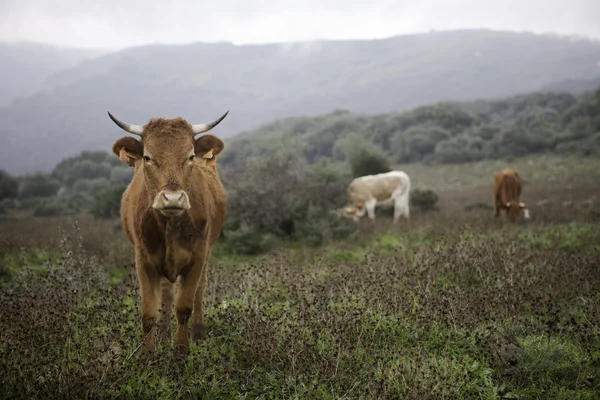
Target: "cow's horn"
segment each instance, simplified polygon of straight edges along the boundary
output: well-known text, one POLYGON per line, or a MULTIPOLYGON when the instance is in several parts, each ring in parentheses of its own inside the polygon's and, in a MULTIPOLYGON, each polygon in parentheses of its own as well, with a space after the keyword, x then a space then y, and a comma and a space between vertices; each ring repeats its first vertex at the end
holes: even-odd
POLYGON ((108 113, 109 117, 113 120, 112 121, 122 129, 128 132, 142 137, 144 129, 142 126, 129 124, 121 121, 116 118, 109 112, 108 113))
POLYGON ((215 120, 207 123, 198 124, 192 125, 192 129, 194 133, 194 135, 201 133, 206 132, 210 130, 220 123, 228 114, 229 110, 227 110, 222 116, 215 120))

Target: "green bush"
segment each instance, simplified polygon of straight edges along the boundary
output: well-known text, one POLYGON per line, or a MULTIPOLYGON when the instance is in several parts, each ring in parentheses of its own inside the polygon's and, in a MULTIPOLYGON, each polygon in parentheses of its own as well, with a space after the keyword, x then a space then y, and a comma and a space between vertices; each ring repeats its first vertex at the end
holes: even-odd
POLYGON ((27 210, 31 210, 36 208, 46 200, 48 198, 34 197, 28 197, 30 198, 18 199, 15 205, 15 209, 20 211, 27 210))
POLYGON ((116 185, 104 189, 96 198, 88 211, 97 219, 105 219, 118 218, 120 215, 120 207, 122 195, 127 186, 125 185, 116 185))
POLYGON ((385 156, 381 153, 369 152, 366 150, 361 150, 357 157, 350 161, 352 176, 356 178, 361 176, 372 175, 389 172, 391 169, 389 162, 385 156))
POLYGON ((436 192, 430 189, 417 189, 412 190, 410 194, 410 201, 411 207, 415 207, 423 211, 427 211, 435 209, 438 201, 439 197, 436 192))
POLYGON ((18 197, 22 199, 36 197, 50 197, 56 195, 60 187, 60 183, 55 179, 52 178, 47 174, 39 172, 35 174, 27 176, 21 179, 19 190, 18 197))
POLYGON ((10 198, 16 198, 18 194, 19 183, 15 178, 11 176, 3 170, 0 170, 0 200, 10 198))
POLYGON ((73 193, 86 194, 94 197, 100 195, 103 191, 112 186, 110 182, 104 177, 89 179, 79 179, 72 187, 73 193))
POLYGON ((46 199, 39 204, 35 209, 33 213, 34 217, 43 217, 54 216, 69 215, 73 214, 77 211, 70 207, 68 203, 62 198, 55 197, 53 198, 46 199))
POLYGON ((434 152, 437 143, 448 139, 450 136, 449 132, 442 128, 434 125, 425 124, 414 125, 403 131, 397 132, 391 139, 390 145, 391 151, 397 161, 402 162, 412 162, 420 160, 434 152))
POLYGON ((131 180, 133 176, 133 168, 126 166, 116 166, 111 169, 110 174, 110 182, 115 183, 128 184, 131 180))
POLYGON ((228 251, 234 254, 251 255, 258 254, 266 252, 272 248, 274 243, 274 236, 270 234, 257 232, 246 225, 242 225, 239 229, 228 232, 225 241, 228 251))
POLYGON ((244 226, 253 232, 305 240, 310 236, 317 237, 327 233, 318 233, 314 230, 328 230, 328 216, 331 210, 342 205, 345 200, 345 192, 350 178, 347 172, 343 172, 340 165, 321 161, 317 166, 312 168, 297 154, 280 149, 267 157, 251 157, 236 165, 221 170, 220 174, 228 194, 226 224, 224 228, 226 236, 244 226))

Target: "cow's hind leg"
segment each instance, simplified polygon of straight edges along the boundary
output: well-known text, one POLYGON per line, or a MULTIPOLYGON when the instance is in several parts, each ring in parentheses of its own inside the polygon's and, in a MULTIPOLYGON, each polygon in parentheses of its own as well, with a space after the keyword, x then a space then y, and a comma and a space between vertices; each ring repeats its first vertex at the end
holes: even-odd
POLYGON ((207 285, 208 271, 208 256, 200 277, 196 291, 194 302, 191 331, 192 340, 197 341, 203 340, 205 336, 204 311, 203 306, 203 302, 207 285))
POLYGON ((394 200, 394 216, 393 223, 396 224, 401 215, 409 219, 410 217, 409 212, 408 195, 399 194, 395 195, 394 200))

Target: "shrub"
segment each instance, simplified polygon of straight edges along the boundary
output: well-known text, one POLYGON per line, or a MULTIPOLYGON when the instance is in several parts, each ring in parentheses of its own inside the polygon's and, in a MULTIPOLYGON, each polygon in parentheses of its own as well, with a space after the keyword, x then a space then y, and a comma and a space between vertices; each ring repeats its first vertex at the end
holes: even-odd
POLYGON ((18 199, 15 205, 15 209, 20 211, 25 210, 29 210, 37 208, 40 204, 44 202, 46 198, 36 197, 28 197, 30 198, 18 199))
POLYGON ((389 172, 391 169, 389 162, 385 156, 380 152, 369 152, 368 150, 362 149, 354 158, 350 160, 351 171, 354 178, 368 175, 372 175, 389 172))
POLYGON ((70 207, 68 203, 64 199, 58 198, 51 198, 43 201, 36 207, 33 213, 34 217, 39 217, 58 216, 72 214, 77 211, 70 207))
POLYGON ((120 215, 120 207, 122 195, 127 186, 125 185, 115 185, 117 186, 112 186, 105 189, 98 195, 88 211, 97 219, 103 219, 118 218, 120 215))
POLYGON ((51 178, 49 175, 42 173, 35 173, 37 174, 24 177, 20 183, 18 197, 21 198, 44 197, 50 197, 55 195, 58 191, 60 187, 60 183, 56 180, 51 178))
POLYGON ((232 253, 246 255, 253 255, 265 252, 271 249, 274 243, 274 236, 270 234, 257 232, 246 225, 242 225, 239 229, 228 232, 225 241, 227 249, 232 253))
POLYGON ((0 169, 0 200, 10 198, 16 198, 18 194, 18 189, 19 185, 17 180, 4 171, 0 169))
POLYGON ((131 180, 133 176, 133 168, 126 166, 116 166, 111 169, 110 174, 110 181, 114 183, 128 184, 131 180))
POLYGON ((88 194, 92 196, 97 196, 101 194, 105 190, 111 186, 110 182, 106 178, 102 177, 101 178, 87 179, 78 179, 72 187, 74 193, 84 194, 88 194))
POLYGON ((410 196, 410 201, 411 207, 415 207, 423 211, 427 211, 435 209, 437 203, 439 199, 437 193, 430 189, 417 189, 412 189, 410 196))
POLYGON ((266 158, 255 157, 247 159, 235 166, 222 169, 221 175, 228 194, 225 234, 229 235, 231 231, 239 230, 243 226, 247 226, 252 232, 303 239, 328 234, 314 230, 328 230, 328 224, 333 221, 327 218, 332 209, 342 205, 349 178, 348 174, 340 172, 339 166, 323 162, 311 169, 304 160, 296 154, 283 150, 278 150, 266 158))

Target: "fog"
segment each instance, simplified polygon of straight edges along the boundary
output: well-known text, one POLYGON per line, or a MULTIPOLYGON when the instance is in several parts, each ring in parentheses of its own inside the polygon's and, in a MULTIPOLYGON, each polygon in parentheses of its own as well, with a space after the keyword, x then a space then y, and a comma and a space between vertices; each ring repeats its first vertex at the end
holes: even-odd
POLYGON ((528 1, 504 0, 485 1, 477 0, 412 0, 408 1, 374 0, 369 2, 352 0, 306 1, 223 0, 218 2, 200 2, 192 0, 179 0, 167 3, 156 0, 130 0, 125 3, 119 0, 96 1, 88 0, 3 0, 0 4, 0 41, 35 41, 74 47, 114 49, 151 43, 180 44, 200 41, 211 42, 226 41, 240 44, 303 41, 318 39, 359 39, 382 38, 401 34, 469 28, 482 28, 582 36, 600 38, 600 2, 596 0, 532 0, 528 1))

